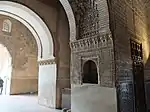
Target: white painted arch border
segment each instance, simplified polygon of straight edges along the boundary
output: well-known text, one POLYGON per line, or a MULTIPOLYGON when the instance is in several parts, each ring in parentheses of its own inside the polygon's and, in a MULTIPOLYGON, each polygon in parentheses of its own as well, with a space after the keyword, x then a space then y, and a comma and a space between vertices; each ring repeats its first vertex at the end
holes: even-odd
MULTIPOLYGON (((0 1, 0 14, 4 15, 9 16, 19 21, 25 25, 31 32, 35 38, 37 43, 38 49, 38 60, 53 59, 53 48, 54 46, 52 36, 48 28, 41 18, 34 12, 32 10, 25 6, 21 4, 9 1, 0 1)), ((67 14, 70 30, 70 41, 74 41, 76 38, 76 25, 74 15, 72 9, 68 0, 59 0, 65 10, 66 14, 67 14)))
POLYGON ((0 14, 8 16, 13 18, 19 21, 27 27, 31 32, 35 38, 37 43, 38 49, 38 59, 39 61, 42 60, 55 58, 53 56, 53 43, 52 36, 48 28, 41 18, 35 13, 30 9, 25 6, 18 3, 7 1, 0 1, 0 14))
POLYGON ((59 0, 63 7, 67 15, 70 29, 70 41, 75 41, 76 39, 76 23, 74 14, 70 4, 68 0, 59 0))

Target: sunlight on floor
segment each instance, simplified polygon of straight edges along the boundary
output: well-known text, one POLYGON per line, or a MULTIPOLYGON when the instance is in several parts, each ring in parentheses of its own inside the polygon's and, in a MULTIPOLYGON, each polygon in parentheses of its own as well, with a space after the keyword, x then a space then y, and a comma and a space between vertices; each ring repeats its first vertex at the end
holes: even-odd
POLYGON ((55 110, 51 109, 38 105, 38 103, 37 96, 24 96, 18 95, 20 96, 0 96, 0 112, 62 112, 59 110, 55 110))

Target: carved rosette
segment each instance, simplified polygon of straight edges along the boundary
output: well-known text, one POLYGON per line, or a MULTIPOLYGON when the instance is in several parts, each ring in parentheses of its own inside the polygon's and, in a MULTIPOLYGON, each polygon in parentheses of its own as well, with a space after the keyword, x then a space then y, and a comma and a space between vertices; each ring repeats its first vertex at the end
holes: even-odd
POLYGON ((44 60, 38 61, 39 65, 44 66, 45 65, 49 65, 56 64, 56 60, 54 59, 47 59, 49 60, 44 60))

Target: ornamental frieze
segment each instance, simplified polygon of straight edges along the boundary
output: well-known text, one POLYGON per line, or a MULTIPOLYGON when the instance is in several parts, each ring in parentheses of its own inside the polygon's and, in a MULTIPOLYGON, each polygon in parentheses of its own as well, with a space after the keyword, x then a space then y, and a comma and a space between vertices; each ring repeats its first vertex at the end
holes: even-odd
POLYGON ((112 38, 111 33, 110 35, 109 33, 104 35, 98 36, 97 35, 90 38, 86 38, 75 41, 71 43, 71 46, 72 52, 79 52, 83 51, 96 49, 106 47, 112 47, 113 41, 112 43, 112 38))
POLYGON ((47 59, 49 60, 44 60, 38 61, 39 65, 51 65, 56 63, 56 60, 54 59, 47 59))

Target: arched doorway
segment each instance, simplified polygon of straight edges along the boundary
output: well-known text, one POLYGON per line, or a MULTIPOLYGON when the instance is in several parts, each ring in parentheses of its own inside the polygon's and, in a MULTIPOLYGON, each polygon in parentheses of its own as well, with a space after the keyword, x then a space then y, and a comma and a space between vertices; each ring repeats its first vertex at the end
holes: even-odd
POLYGON ((0 55, 1 53, 0 58, 0 76, 3 80, 4 82, 3 86, 3 90, 2 95, 9 95, 10 93, 11 81, 12 67, 12 58, 7 48, 1 44, 0 45, 0 55))
POLYGON ((95 63, 96 62, 94 62, 90 60, 86 62, 83 67, 83 83, 97 84, 98 84, 98 78, 97 67, 95 63))
MULTIPOLYGON (((47 26, 39 16, 30 9, 20 4, 8 1, 1 1, 0 4, 1 8, 0 9, 0 14, 6 16, 7 16, 19 21, 21 23, 30 31, 36 41, 37 46, 38 50, 38 59, 35 61, 38 61, 38 69, 39 67, 38 74, 38 94, 39 104, 45 104, 43 105, 53 108, 57 107, 56 106, 56 72, 57 68, 56 67, 55 58, 53 55, 53 43, 52 36, 47 26), (42 86, 46 84, 49 84, 48 91, 46 88, 46 93, 42 86), (49 101, 45 103, 47 96, 49 101), (51 75, 53 76, 49 77, 49 73, 53 74, 51 75), (20 10, 18 14, 16 10, 20 10)), ((19 85, 21 84, 17 82, 19 81, 11 81, 11 85, 19 85)), ((19 65, 19 62, 26 66, 28 65, 22 63, 24 62, 22 61, 17 61, 18 64, 16 65, 19 65)), ((18 74, 14 79, 18 80, 18 78, 19 72, 18 74)), ((24 60, 29 57, 27 56, 29 55, 23 55, 27 57, 24 60)), ((22 79, 28 79, 23 77, 22 79)), ((21 75, 23 71, 22 69, 21 73, 21 75)), ((14 75, 14 71, 13 69, 13 73, 14 75)), ((18 88, 16 88, 17 90, 18 92, 18 88)), ((22 49, 21 47, 20 51, 22 49)), ((32 76, 31 79, 33 79, 32 76)), ((22 39, 24 38, 19 38, 22 39)), ((32 61, 27 61, 30 62, 32 61)), ((31 83, 26 83, 29 84, 31 83)), ((10 87, 13 88, 15 87, 10 87)))
MULTIPOLYGON (((59 96, 60 96, 57 90, 56 91, 56 86, 57 84, 57 89, 58 88, 61 89, 69 86, 70 87, 69 67, 67 66, 65 65, 70 65, 69 64, 69 61, 66 62, 66 61, 63 62, 59 61, 61 64, 61 66, 57 66, 58 62, 58 57, 56 60, 55 57, 53 55, 54 53, 52 36, 48 24, 45 24, 45 23, 35 12, 28 7, 21 5, 21 4, 8 1, 1 1, 0 6, 1 6, 0 10, 0 14, 8 16, 13 18, 19 21, 23 24, 30 30, 32 34, 35 38, 37 43, 38 49, 38 57, 39 69, 39 73, 38 77, 39 81, 38 85, 39 89, 38 92, 39 104, 53 108, 56 108, 56 106, 59 96), (57 75, 57 71, 60 73, 58 70, 60 67, 61 71, 63 67, 64 69, 64 65, 67 69, 66 72, 68 73, 67 76, 65 76, 62 78, 62 73, 60 78, 57 75), (69 82, 66 84, 61 84, 61 82, 65 81, 66 80, 69 82), (17 11, 15 10, 19 10, 19 14, 17 11), (60 88, 58 85, 62 85, 61 86, 60 88), (63 81, 60 81, 61 78, 63 81), (66 78, 68 79, 64 78, 64 77, 68 77, 66 78), (52 73, 51 74, 51 75, 48 74, 52 73), (55 95, 58 94, 58 96, 55 95)), ((68 19, 69 23, 69 28, 70 34, 68 31, 64 37, 67 37, 68 42, 65 46, 69 47, 69 38, 70 37, 74 38, 76 33, 75 32, 75 22, 72 11, 68 1, 66 0, 60 2, 66 11, 66 9, 70 9, 66 12, 68 19), (72 21, 74 22, 69 22, 72 21)), ((70 52, 68 49, 68 54, 70 54, 70 52)), ((60 31, 57 32, 61 33, 60 31)), ((70 39, 70 40, 74 40, 72 39, 70 39)))
POLYGON ((0 40, 1 45, 0 48, 0 64, 1 68, 0 72, 4 81, 4 83, 3 96, 4 94, 11 95, 17 95, 29 93, 37 93, 38 89, 38 61, 37 63, 38 55, 38 51, 36 41, 34 37, 30 31, 20 22, 8 16, 2 15, 0 13, 0 25, 2 29, 0 32, 1 37, 0 40), (12 26, 9 25, 12 24, 12 26), (7 30, 2 30, 5 29, 7 30), (11 81, 11 85, 10 83, 11 81))

